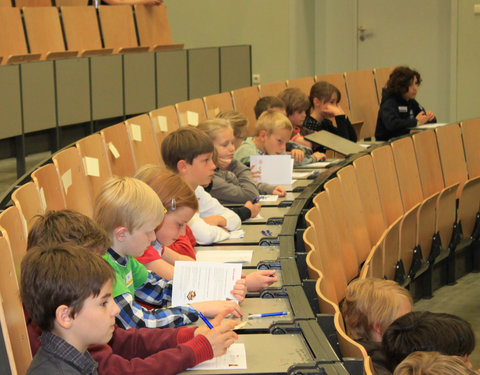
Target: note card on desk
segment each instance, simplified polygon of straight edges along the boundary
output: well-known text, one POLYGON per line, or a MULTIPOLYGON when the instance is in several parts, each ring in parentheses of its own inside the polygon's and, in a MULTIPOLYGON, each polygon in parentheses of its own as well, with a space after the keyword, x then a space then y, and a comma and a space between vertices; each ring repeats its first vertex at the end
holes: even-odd
POLYGON ((216 300, 234 299, 233 295, 229 292, 233 289, 235 282, 241 278, 242 265, 237 263, 196 262, 184 261, 176 261, 174 271, 172 297, 172 306, 177 306, 197 302, 216 300))
POLYGON ((218 370, 247 369, 246 356, 245 345, 242 343, 237 343, 231 345, 227 350, 227 352, 223 355, 201 363, 194 367, 187 370, 218 370))
POLYGON ((250 166, 255 166, 251 171, 259 170, 261 174, 260 177, 260 182, 268 183, 274 185, 292 184, 292 180, 293 160, 290 155, 252 155, 250 158, 250 166))
POLYGON ((213 262, 230 263, 251 263, 253 252, 252 250, 224 250, 226 251, 218 250, 200 250, 196 254, 197 261, 213 262))

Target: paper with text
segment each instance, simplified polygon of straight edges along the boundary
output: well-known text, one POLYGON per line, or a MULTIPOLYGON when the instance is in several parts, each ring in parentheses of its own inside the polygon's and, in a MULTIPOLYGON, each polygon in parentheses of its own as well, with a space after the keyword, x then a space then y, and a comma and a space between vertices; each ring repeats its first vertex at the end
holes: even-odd
POLYGON ((197 261, 214 262, 231 263, 251 263, 253 252, 252 250, 201 250, 196 253, 197 261))
POLYGON ((250 165, 255 167, 251 171, 260 170, 260 180, 258 181, 275 185, 291 184, 292 180, 293 160, 290 155, 252 155, 250 158, 250 165))
POLYGON ((217 300, 235 299, 230 292, 233 289, 235 282, 241 278, 242 264, 227 263, 205 262, 176 261, 174 271, 172 297, 172 306, 177 306, 197 302, 217 300))
POLYGON ((246 355, 245 346, 243 343, 237 343, 231 345, 227 350, 226 354, 201 363, 194 367, 187 370, 208 370, 247 369, 246 355))

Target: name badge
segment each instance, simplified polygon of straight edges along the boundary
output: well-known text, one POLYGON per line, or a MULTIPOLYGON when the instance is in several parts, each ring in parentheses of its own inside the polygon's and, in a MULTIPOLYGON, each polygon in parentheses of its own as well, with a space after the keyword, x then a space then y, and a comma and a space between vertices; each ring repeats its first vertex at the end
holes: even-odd
POLYGON ((406 106, 399 106, 398 108, 399 112, 403 113, 407 113, 408 111, 408 107, 406 106))
POLYGON ((133 282, 132 272, 130 271, 125 277, 125 283, 127 287, 127 288, 131 286, 133 282))

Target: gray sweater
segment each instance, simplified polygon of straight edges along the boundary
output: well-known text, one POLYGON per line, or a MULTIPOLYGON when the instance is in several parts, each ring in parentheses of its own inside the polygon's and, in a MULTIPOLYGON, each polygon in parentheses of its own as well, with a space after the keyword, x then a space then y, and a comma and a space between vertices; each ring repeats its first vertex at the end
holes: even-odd
POLYGON ((272 185, 264 183, 256 183, 253 179, 250 169, 238 160, 234 159, 232 161, 226 170, 216 170, 213 179, 210 194, 217 199, 223 204, 243 204, 256 198, 261 194, 272 194, 275 187, 272 185))

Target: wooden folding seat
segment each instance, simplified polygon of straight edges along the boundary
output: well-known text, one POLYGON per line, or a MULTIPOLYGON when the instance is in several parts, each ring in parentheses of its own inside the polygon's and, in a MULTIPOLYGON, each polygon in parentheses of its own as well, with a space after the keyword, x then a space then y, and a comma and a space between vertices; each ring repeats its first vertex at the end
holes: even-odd
POLYGON ((175 104, 175 107, 177 111, 180 126, 186 126, 188 125, 193 126, 197 126, 201 122, 207 119, 207 116, 204 103, 200 98, 182 102, 175 104))
POLYGON ((33 182, 28 182, 21 186, 13 192, 11 198, 15 205, 18 209, 21 215, 25 221, 25 227, 24 225, 25 233, 26 237, 28 233, 35 221, 35 216, 40 215, 44 213, 44 208, 41 201, 39 193, 36 186, 33 182))
POLYGON ((2 367, 8 369, 8 373, 17 374, 17 370, 10 337, 8 332, 7 325, 3 303, 3 298, 0 292, 0 328, 2 328, 0 331, 0 345, 3 350, 2 363, 2 367))
POLYGON ((387 145, 374 150, 371 154, 376 176, 379 194, 384 212, 387 226, 389 226, 405 213, 401 197, 391 146, 387 145))
POLYGON ((457 222, 462 231, 463 238, 467 239, 471 239, 474 232, 475 226, 480 224, 478 220, 480 207, 480 176, 467 180, 461 189, 459 203, 457 212, 458 216, 457 222))
POLYGON ((52 1, 50 0, 15 0, 15 5, 17 8, 28 7, 51 7, 52 5, 52 1))
POLYGON ((261 97, 270 96, 278 96, 282 91, 286 89, 287 86, 285 81, 277 81, 279 82, 275 82, 264 84, 262 84, 258 86, 259 93, 261 97))
POLYGON ((11 373, 26 374, 28 368, 32 360, 32 356, 24 314, 19 295, 19 287, 17 279, 21 275, 16 275, 16 268, 9 241, 9 235, 4 228, 0 228, 2 235, 0 238, 0 255, 2 260, 0 263, 0 299, 2 303, 4 316, 5 320, 1 322, 2 332, 8 333, 14 361, 13 364, 16 371, 11 373))
POLYGON ((337 174, 342 187, 342 191, 345 203, 345 207, 348 207, 348 213, 347 220, 349 221, 352 232, 352 237, 358 253, 358 259, 360 263, 364 262, 368 256, 371 248, 380 238, 387 227, 382 206, 380 200, 372 161, 370 155, 366 155, 354 161, 354 167, 348 166, 341 169, 337 174))
POLYGON ((480 176, 480 154, 478 151, 478 146, 480 143, 480 117, 475 119, 469 120, 461 122, 460 125, 462 134, 463 144, 467 166, 468 174, 470 178, 480 176))
POLYGON ((76 146, 79 151, 83 161, 85 172, 86 181, 89 188, 89 194, 93 204, 96 197, 103 185, 112 175, 107 156, 107 151, 103 139, 99 133, 95 133, 91 135, 83 138, 76 142, 76 146))
POLYGON ((178 116, 176 110, 174 106, 167 106, 148 112, 152 123, 155 136, 159 152, 161 165, 163 164, 163 160, 161 156, 161 145, 165 137, 170 133, 175 130, 179 128, 178 116))
POLYGON ((390 280, 395 280, 396 269, 401 259, 401 255, 399 249, 399 230, 401 222, 404 216, 401 216, 391 224, 387 229, 385 233, 383 244, 383 254, 384 262, 383 260, 384 278, 390 280))
POLYGON ((374 68, 373 71, 374 76, 375 80, 375 84, 377 93, 378 101, 379 105, 381 103, 382 93, 382 89, 385 88, 391 73, 394 69, 394 67, 387 67, 383 68, 374 68))
POLYGON ((136 164, 133 156, 133 152, 127 129, 124 123, 120 123, 103 129, 100 133, 104 141, 106 147, 110 168, 112 175, 121 177, 126 176, 132 176, 136 170, 136 164))
POLYGON ((12 7, 12 3, 11 0, 0 0, 0 7, 12 7))
POLYGON ((365 278, 369 277, 378 278, 384 278, 384 252, 383 243, 385 236, 384 234, 380 239, 371 249, 367 258, 362 267, 360 274, 360 278, 365 278))
POLYGON ((287 87, 294 87, 299 88, 308 96, 309 96, 311 87, 315 82, 314 77, 305 77, 303 78, 295 79, 286 81, 287 87))
POLYGON ((113 53, 113 48, 102 48, 102 44, 99 26, 96 13, 96 9, 92 6, 79 6, 77 2, 77 6, 66 5, 61 7, 62 17, 65 39, 68 50, 78 51, 80 56, 87 56, 109 54, 113 53))
POLYGON ((31 52, 41 54, 43 59, 51 59, 73 57, 78 56, 78 51, 66 51, 58 10, 56 7, 48 6, 40 7, 25 7, 22 9, 24 18, 26 32, 31 52))
POLYGON ((244 114, 248 120, 248 135, 252 137, 255 133, 256 119, 254 109, 256 103, 260 97, 257 86, 251 86, 235 90, 231 92, 235 110, 244 114))
POLYGON ((406 137, 390 143, 394 157, 400 191, 405 212, 409 210, 423 200, 423 193, 412 138, 406 137))
POLYGON ((423 261, 431 263, 434 261, 434 257, 431 253, 433 245, 433 240, 436 233, 436 209, 438 198, 440 194, 439 192, 432 195, 424 200, 418 210, 417 215, 417 241, 423 256, 423 261))
POLYGON ((125 122, 129 133, 136 165, 138 169, 144 165, 151 164, 157 165, 161 164, 161 157, 159 153, 159 150, 150 117, 146 114, 127 119, 125 122))
POLYGON ((16 206, 11 206, 0 213, 0 226, 2 229, 2 235, 8 239, 17 277, 18 281, 20 277, 20 265, 27 248, 27 238, 24 231, 24 225, 18 209, 16 206))
POLYGON ((62 183, 61 185, 63 189, 66 203, 66 208, 77 211, 87 216, 92 217, 93 213, 93 209, 92 198, 90 197, 89 188, 85 175, 84 165, 79 150, 75 147, 70 147, 55 154, 52 159, 62 183))
POLYGON ((89 2, 89 0, 55 0, 55 3, 57 7, 70 6, 87 6, 89 2))
POLYGON ((375 132, 379 106, 377 96, 373 73, 371 70, 358 71, 345 73, 345 79, 350 106, 351 119, 354 121, 363 121, 363 125, 360 134, 360 138, 369 138, 374 136, 375 132))
POLYGON ((7 7, 0 7, 0 34, 0 57, 2 57, 1 61, 3 64, 16 63, 40 59, 40 53, 30 54, 28 50, 23 26, 21 13, 19 8, 7 7))
POLYGON ((114 6, 106 5, 102 5, 98 7, 99 19, 105 48, 113 48, 115 53, 137 52, 148 51, 149 47, 147 46, 138 46, 137 38, 132 8, 130 5, 118 5, 114 6))
POLYGON ((135 5, 135 15, 140 45, 145 46, 149 46, 152 51, 180 49, 184 48, 182 43, 176 44, 172 43, 172 37, 168 17, 166 5, 153 6, 147 5, 135 5))
POLYGON ((41 202, 45 211, 50 210, 58 210, 65 209, 66 206, 63 188, 61 186, 60 180, 55 167, 52 163, 48 163, 32 172, 31 176, 39 192, 41 202))
POLYGON ((207 113, 208 119, 215 118, 218 113, 224 111, 233 110, 233 103, 232 98, 230 92, 225 92, 216 94, 204 97, 203 99, 207 113))
MULTIPOLYGON (((335 86, 340 92, 341 96, 339 104, 345 113, 347 117, 351 118, 351 112, 350 108, 348 95, 345 81, 344 74, 340 73, 331 74, 318 76, 315 76, 315 82, 325 81, 335 86)), ((364 119, 359 119, 362 120, 364 119)))
POLYGON ((422 184, 423 196, 425 199, 437 193, 445 187, 444 184, 443 175, 435 133, 433 130, 428 130, 416 133, 412 136, 415 150, 420 179, 422 184))

